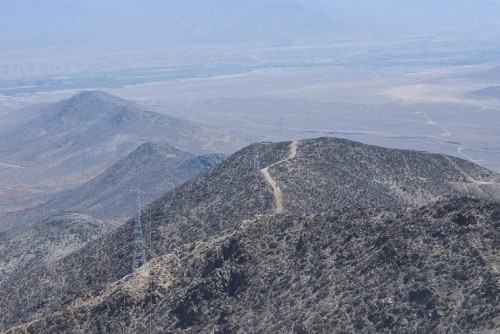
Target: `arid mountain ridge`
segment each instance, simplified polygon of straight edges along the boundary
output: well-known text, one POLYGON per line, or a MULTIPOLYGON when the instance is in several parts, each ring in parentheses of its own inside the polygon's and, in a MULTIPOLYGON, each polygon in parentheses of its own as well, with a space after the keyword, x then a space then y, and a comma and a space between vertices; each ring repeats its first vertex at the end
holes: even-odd
POLYGON ((0 174, 6 181, 3 187, 10 189, 7 196, 2 196, 0 207, 26 208, 47 200, 46 195, 61 192, 82 184, 97 176, 126 156, 143 143, 152 141, 170 145, 180 150, 196 155, 215 153, 232 153, 246 144, 244 140, 234 135, 212 127, 167 116, 144 110, 133 103, 102 92, 83 92, 70 99, 36 109, 32 109, 33 113, 25 122, 19 122, 0 136, 0 162, 12 167, 3 166, 0 174))
MULTIPOLYGON (((499 249, 500 204, 492 202, 469 199, 457 199, 414 209, 405 208, 389 209, 347 209, 303 216, 291 215, 263 215, 222 232, 219 236, 184 245, 167 254, 154 258, 136 272, 77 299, 58 311, 6 331, 10 333, 36 332, 41 333, 64 332, 84 333, 153 331, 168 333, 331 333, 358 332, 418 333, 443 332, 465 333, 478 332, 493 333, 500 327, 499 286, 499 249)), ((46 287, 44 298, 50 300, 53 287, 46 287)))
POLYGON ((219 154, 207 154, 198 156, 182 151, 164 143, 146 142, 107 170, 102 174, 83 184, 72 189, 54 195, 44 203, 31 208, 3 215, 1 219, 3 226, 18 230, 37 221, 42 217, 48 216, 61 211, 73 211, 88 214, 96 218, 108 221, 122 220, 133 215, 135 200, 133 193, 133 188, 139 188, 146 192, 143 202, 143 206, 162 196, 169 191, 219 163, 224 159, 225 155, 219 154))
MULTIPOLYGON (((26 271, 45 262, 58 259, 82 247, 88 242, 112 231, 114 228, 90 217, 85 214, 114 223, 123 223, 127 217, 132 216, 135 203, 132 192, 133 188, 138 187, 147 192, 141 204, 145 205, 177 186, 189 180, 223 160, 225 154, 211 153, 197 155, 183 151, 163 142, 145 142, 102 174, 75 188, 41 198, 42 203, 28 209, 6 213, 0 216, 0 246, 4 250, 2 256, 3 265, 0 282, 20 276, 26 271), (106 226, 91 238, 87 237, 81 240, 76 240, 72 228, 68 228, 67 220, 76 227, 80 221, 79 229, 84 230, 93 226, 90 222, 97 222, 106 226), (36 232, 46 227, 46 233, 36 232), (64 213, 68 211, 76 212, 73 214, 64 213)), ((46 138, 46 147, 39 147, 36 140, 15 143, 24 151, 34 152, 29 158, 37 161, 36 155, 42 155, 53 152, 60 155, 62 160, 71 159, 78 159, 78 149, 86 146, 84 142, 79 148, 71 147, 60 152, 51 137, 59 129, 63 132, 93 132, 95 126, 88 122, 98 114, 106 115, 123 113, 131 117, 141 115, 149 117, 156 114, 138 109, 134 104, 101 92, 86 92, 60 103, 21 110, 13 115, 11 123, 16 125, 6 134, 2 133, 3 138, 10 143, 14 138, 23 137, 23 129, 36 133, 38 124, 44 127, 48 123, 60 123, 46 138)), ((4 187, 11 181, 14 188, 19 178, 25 174, 34 178, 22 180, 23 184, 51 181, 52 175, 29 175, 39 167, 38 165, 23 168, 3 166, 1 173, 5 176, 2 192, 2 200, 8 202, 11 197, 16 197, 16 192, 4 187)), ((168 136, 172 138, 178 135, 187 147, 203 151, 210 146, 211 138, 206 138, 202 148, 197 145, 196 140, 182 139, 187 134, 175 132, 184 130, 183 125, 192 126, 194 131, 201 130, 200 135, 209 135, 202 130, 209 127, 166 117, 171 121, 171 132, 168 136)), ((105 134, 101 139, 91 138, 95 145, 106 144, 105 134)), ((59 165, 66 172, 75 170, 64 162, 59 165)), ((84 169, 88 161, 81 159, 78 168, 84 169)), ((224 144, 216 138, 219 134, 213 136, 214 143, 224 144)), ((20 197, 23 197, 23 186, 19 185, 20 197)), ((151 134, 143 131, 144 139, 151 134)), ((109 155, 118 153, 111 149, 109 155)), ((116 131, 127 131, 118 127, 116 131)), ((5 151, 9 151, 7 147, 2 147, 5 151)))
MULTIPOLYGON (((348 216, 360 212, 359 231, 343 242, 374 236, 366 229, 383 212, 390 218, 385 225, 404 229, 408 222, 423 221, 407 227, 432 234, 432 220, 456 232, 454 228, 466 229, 473 224, 477 235, 488 235, 492 242, 499 217, 497 203, 500 197, 498 174, 463 160, 442 155, 382 148, 334 138, 321 138, 288 143, 263 143, 242 149, 215 168, 172 191, 149 207, 144 213, 143 226, 148 256, 153 261, 194 256, 199 243, 206 244, 207 249, 196 256, 207 257, 215 256, 208 245, 215 244, 224 239, 224 233, 241 233, 245 226, 261 226, 260 221, 286 220, 301 233, 308 232, 300 219, 310 221, 333 210, 347 210, 348 216), (254 168, 255 151, 259 151, 260 171, 254 168), (472 196, 479 200, 452 200, 462 196, 472 196), (414 209, 429 204, 427 209, 414 209), (446 202, 432 206, 438 200, 446 202), (455 208, 452 203, 462 203, 455 208)), ((166 302, 163 329, 191 332, 206 328, 232 332, 239 328, 254 328, 255 322, 241 323, 243 311, 230 320, 232 312, 221 314, 218 324, 208 323, 216 318, 197 318, 196 314, 212 314, 224 309, 218 303, 220 295, 236 309, 249 310, 251 306, 237 298, 243 277, 252 276, 257 267, 251 267, 240 275, 236 268, 240 261, 246 264, 250 255, 239 256, 231 246, 209 264, 165 272, 154 288, 154 305, 148 305, 152 298, 144 291, 115 292, 136 278, 134 287, 147 286, 148 270, 131 275, 131 221, 115 232, 54 263, 38 267, 18 280, 2 286, 0 300, 3 328, 42 319, 20 327, 32 326, 30 330, 49 332, 55 329, 88 332, 97 332, 103 328, 116 329, 117 316, 128 318, 127 331, 145 325, 147 311, 166 302), (120 298, 122 293, 133 299, 131 308, 125 310, 109 306, 112 298, 120 298), (194 282, 183 277, 197 277, 200 269, 202 279, 190 289, 172 290, 171 285, 187 287, 194 282), (63 322, 59 312, 68 304, 75 305, 70 314, 64 313, 63 322), (219 275, 219 270, 228 258, 232 261, 226 271, 219 275), (43 305, 38 304, 42 284, 45 293, 43 305), (87 321, 90 309, 93 320, 87 321), (191 276, 184 269, 194 271, 191 276)), ((357 326, 351 318, 343 324, 346 329, 358 328, 366 332, 384 322, 387 328, 403 328, 402 323, 426 329, 450 326, 431 317, 416 321, 409 312, 398 310, 390 320, 367 320, 357 326)), ((448 291, 435 292, 405 285, 397 302, 415 301, 419 310, 433 297, 430 310, 443 313, 436 309, 437 305, 449 305, 449 300, 438 297, 448 291)), ((490 256, 477 265, 487 268, 481 281, 496 292, 498 281, 495 269, 499 259, 498 248, 485 240, 484 249, 490 256)), ((327 226, 317 225, 318 231, 327 228, 342 229, 351 219, 326 219, 327 226)), ((308 332, 313 324, 335 328, 312 320, 296 320, 296 331, 308 332)), ((489 313, 486 320, 477 319, 470 325, 479 324, 483 329, 497 326, 496 316, 489 313)), ((362 258, 371 253, 370 243, 353 244, 362 258)), ((447 241, 437 253, 438 261, 446 261, 444 257, 454 244, 447 241)), ((486 295, 477 300, 478 308, 490 304, 497 308, 499 303, 486 295)), ((400 273, 391 260, 373 270, 400 273)), ((460 239, 460 245, 467 245, 464 255, 470 262, 476 255, 474 248, 460 239)), ((335 261, 342 253, 339 248, 326 255, 325 262, 335 261)), ((356 272, 354 260, 340 269, 347 272, 356 272)), ((298 293, 313 298, 307 285, 302 285, 298 293)), ((278 276, 271 275, 272 285, 280 293, 278 276)), ((353 310, 359 303, 343 311, 362 315, 362 309, 353 310)), ((286 302, 293 304, 298 302, 298 296, 287 295, 286 302)), ((394 259, 397 245, 384 250, 394 259)), ((325 273, 326 282, 336 282, 332 273, 325 273)), ((442 269, 451 276, 455 265, 442 269)), ((273 323, 277 315, 270 311, 267 315, 273 323)), ((278 331, 287 331, 283 324, 276 323, 278 331)), ((268 237, 278 237, 278 231, 273 230, 268 237)), ((328 302, 325 294, 317 302, 328 302)), ((394 285, 389 285, 389 295, 394 292, 394 285)), ((323 266, 309 269, 323 272, 323 266)), ((346 319, 343 312, 334 319, 346 319)), ((397 244, 404 243, 396 233, 397 244)), ((287 285, 292 283, 289 277, 283 280, 287 285)), ((421 273, 429 279, 430 271, 421 273)), ((458 315, 461 322, 467 315, 458 315)), ((337 211, 332 217, 343 215, 337 211)), ((375 301, 384 299, 378 295, 375 301)))

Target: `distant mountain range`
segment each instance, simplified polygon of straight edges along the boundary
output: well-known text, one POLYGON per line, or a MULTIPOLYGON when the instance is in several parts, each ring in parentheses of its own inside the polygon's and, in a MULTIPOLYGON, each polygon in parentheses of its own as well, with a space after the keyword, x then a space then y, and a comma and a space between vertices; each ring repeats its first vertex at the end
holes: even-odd
POLYGON ((438 154, 382 148, 334 138, 320 138, 295 142, 263 143, 242 149, 213 169, 172 191, 144 211, 143 227, 149 263, 131 274, 132 222, 56 262, 37 267, 16 280, 0 286, 0 315, 3 328, 12 328, 11 333, 29 331, 43 333, 59 332, 144 331, 152 322, 158 332, 200 332, 207 329, 217 332, 232 332, 254 328, 261 332, 403 331, 415 327, 424 332, 500 329, 497 268, 500 258, 497 245, 500 217, 500 180, 498 174, 463 160, 438 154), (259 152, 259 171, 255 167, 255 152, 259 152), (467 195, 476 199, 456 199, 467 195))
MULTIPOLYGON (((217 153, 230 153, 244 146, 246 142, 237 136, 212 127, 167 116, 144 110, 135 104, 102 92, 83 92, 70 99, 38 108, 30 109, 22 113, 33 112, 24 121, 20 120, 10 129, 0 134, 0 162, 4 164, 0 170, 1 177, 5 180, 3 187, 19 187, 9 192, 9 196, 2 197, 0 205, 15 207, 32 206, 47 200, 47 194, 54 194, 82 184, 97 176, 126 156, 143 143, 152 141, 170 145, 189 154, 198 155, 217 153)), ((181 177, 176 184, 185 180, 181 177)))
POLYGON ((158 0, 138 1, 108 1, 104 3, 96 1, 73 1, 70 5, 51 0, 43 4, 30 0, 21 3, 8 0, 2 2, 1 25, 11 27, 10 35, 3 35, 0 39, 0 45, 10 49, 37 48, 45 46, 60 46, 76 49, 84 48, 88 49, 97 48, 151 44, 171 46, 213 45, 230 44, 283 45, 300 43, 307 44, 332 40, 338 36, 338 29, 342 26, 338 21, 290 1, 262 0, 249 1, 209 0, 162 1, 158 0), (31 31, 30 26, 37 29, 31 31))
POLYGON ((369 39, 374 33, 391 36, 398 35, 397 29, 425 34, 437 27, 455 31, 465 25, 469 27, 488 27, 492 31, 500 10, 500 3, 486 0, 434 1, 411 0, 403 2, 395 0, 377 2, 366 0, 351 1, 341 0, 242 0, 238 1, 222 0, 185 0, 181 2, 172 0, 124 1, 111 0, 106 2, 77 0, 65 4, 55 0, 38 1, 30 0, 19 1, 3 0, 0 4, 0 28, 10 33, 0 36, 0 46, 5 50, 18 50, 56 48, 63 53, 69 50, 87 50, 133 47, 139 45, 163 45, 169 47, 238 45, 269 46, 314 45, 354 39, 369 39))
POLYGON ((396 0, 385 0, 381 3, 368 0, 294 0, 303 6, 332 17, 350 18, 359 25, 364 21, 365 27, 370 26, 377 30, 387 29, 391 27, 409 28, 417 23, 421 29, 423 25, 439 26, 443 28, 447 26, 451 28, 459 22, 470 24, 473 20, 478 25, 483 24, 494 23, 495 17, 500 10, 500 5, 497 1, 483 0, 476 1, 464 0, 443 0, 439 1, 425 0, 410 0, 403 2, 396 0))

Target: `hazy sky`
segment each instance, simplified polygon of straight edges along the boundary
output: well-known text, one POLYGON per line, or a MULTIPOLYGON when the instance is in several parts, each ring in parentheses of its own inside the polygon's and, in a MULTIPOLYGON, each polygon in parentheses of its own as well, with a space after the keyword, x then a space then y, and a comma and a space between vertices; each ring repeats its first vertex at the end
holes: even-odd
POLYGON ((170 46, 224 44, 285 45, 321 44, 347 38, 361 38, 372 33, 391 34, 399 30, 403 33, 424 34, 441 29, 467 31, 469 25, 474 27, 483 26, 485 32, 499 31, 500 4, 487 0, 384 0, 380 1, 364 0, 199 0, 108 0, 104 1, 90 0, 2 0, 0 4, 0 48, 5 51, 51 48, 88 48, 119 47, 159 43, 170 46))

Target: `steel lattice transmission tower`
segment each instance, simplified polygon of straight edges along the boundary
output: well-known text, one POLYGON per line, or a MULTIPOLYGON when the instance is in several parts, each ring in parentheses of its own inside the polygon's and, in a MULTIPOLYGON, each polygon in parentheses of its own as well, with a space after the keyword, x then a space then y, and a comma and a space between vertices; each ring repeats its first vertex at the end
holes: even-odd
POLYGON ((254 171, 257 172, 258 172, 260 168, 259 163, 259 144, 257 141, 254 145, 254 156, 253 163, 254 171))
POLYGON ((134 190, 134 195, 136 196, 135 213, 133 229, 133 237, 132 264, 132 271, 134 271, 141 266, 146 262, 146 257, 144 240, 142 231, 141 214, 141 210, 144 208, 141 204, 141 194, 146 194, 138 188, 134 190))

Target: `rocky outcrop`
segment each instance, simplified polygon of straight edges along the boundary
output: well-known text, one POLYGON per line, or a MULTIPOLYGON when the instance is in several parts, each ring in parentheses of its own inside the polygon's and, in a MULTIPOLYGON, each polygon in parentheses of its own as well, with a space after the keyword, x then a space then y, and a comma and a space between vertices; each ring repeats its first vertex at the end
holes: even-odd
POLYGON ((155 258, 135 273, 69 303, 64 309, 7 331, 11 333, 35 332, 40 333, 67 332, 79 333, 155 331, 173 333, 236 333, 240 332, 281 333, 387 332, 391 333, 440 332, 468 333, 479 331, 492 331, 500 329, 500 277, 498 272, 499 260, 500 203, 463 198, 414 209, 348 209, 304 216, 286 215, 267 215, 245 221, 215 237, 182 246, 167 254, 155 258))

